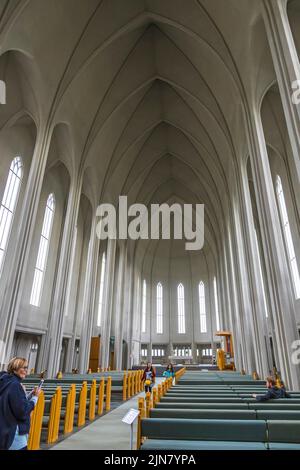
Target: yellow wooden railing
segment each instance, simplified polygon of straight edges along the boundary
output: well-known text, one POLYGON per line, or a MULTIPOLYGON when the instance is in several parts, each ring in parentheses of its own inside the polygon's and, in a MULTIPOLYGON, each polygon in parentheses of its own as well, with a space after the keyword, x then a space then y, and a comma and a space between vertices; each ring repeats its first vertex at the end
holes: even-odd
POLYGON ((67 397, 66 403, 66 407, 64 424, 64 428, 63 432, 65 435, 70 433, 73 431, 74 421, 75 408, 76 400, 76 388, 74 383, 70 387, 67 397))
POLYGON ((105 383, 105 379, 103 376, 100 381, 98 399, 98 412, 97 410, 98 415, 102 415, 103 413, 104 405, 104 401, 105 383))
POLYGON ((86 411, 87 391, 87 383, 85 380, 82 385, 82 386, 79 397, 79 404, 78 415, 77 426, 80 427, 84 425, 86 420, 86 411))
POLYGON ((181 368, 179 371, 175 372, 175 383, 177 384, 182 375, 186 372, 186 368, 181 368))
POLYGON ((111 407, 111 391, 112 379, 110 376, 107 378, 106 389, 106 398, 105 402, 106 406, 106 412, 110 411, 111 407))
MULTIPOLYGON (((67 394, 64 398, 64 415, 62 415, 62 389, 59 385, 55 391, 48 404, 48 411, 45 417, 45 407, 46 401, 44 392, 41 392, 36 406, 31 415, 31 424, 28 442, 28 450, 38 450, 40 446, 42 429, 44 425, 47 429, 46 444, 54 444, 58 439, 61 419, 63 422, 63 428, 62 433, 66 435, 73 432, 76 405, 77 403, 78 409, 76 424, 79 428, 85 425, 87 419, 92 422, 96 416, 102 415, 104 410, 108 413, 111 409, 112 377, 101 377, 99 384, 95 378, 89 387, 86 381, 83 381, 79 395, 75 384, 71 384, 67 394), (43 424, 44 417, 49 418, 43 424), (88 409, 87 406, 87 397, 89 396, 88 409)), ((125 400, 140 392, 144 388, 141 380, 143 371, 131 371, 124 375, 123 386, 123 399, 125 400)), ((152 398, 149 403, 149 406, 153 406, 152 398)), ((61 376, 60 372, 57 376, 61 376)))
POLYGON ((51 400, 50 413, 49 418, 47 438, 47 444, 51 444, 57 441, 59 432, 59 428, 61 412, 62 396, 62 391, 61 387, 57 387, 56 391, 53 396, 51 400))
POLYGON ((40 443, 42 427, 44 413, 45 403, 45 398, 44 393, 42 390, 41 392, 34 410, 31 415, 31 423, 29 436, 28 441, 28 450, 40 450, 40 443))

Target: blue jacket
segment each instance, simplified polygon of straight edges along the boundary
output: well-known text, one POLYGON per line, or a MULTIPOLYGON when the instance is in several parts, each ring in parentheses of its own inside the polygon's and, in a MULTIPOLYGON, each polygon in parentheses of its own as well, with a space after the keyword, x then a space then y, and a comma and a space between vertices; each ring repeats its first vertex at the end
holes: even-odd
POLYGON ((174 371, 167 369, 169 370, 164 371, 163 374, 164 377, 170 378, 175 376, 175 372, 174 371))
POLYGON ((285 389, 283 388, 279 388, 275 386, 268 389, 268 391, 263 395, 257 395, 256 400, 259 401, 267 401, 271 399, 290 398, 291 398, 291 395, 287 393, 285 389))
POLYGON ((0 372, 0 449, 9 449, 14 439, 17 426, 19 427, 19 434, 21 435, 29 433, 30 427, 30 414, 34 407, 34 402, 27 400, 23 387, 21 385, 21 379, 14 374, 9 374, 6 372, 0 372))

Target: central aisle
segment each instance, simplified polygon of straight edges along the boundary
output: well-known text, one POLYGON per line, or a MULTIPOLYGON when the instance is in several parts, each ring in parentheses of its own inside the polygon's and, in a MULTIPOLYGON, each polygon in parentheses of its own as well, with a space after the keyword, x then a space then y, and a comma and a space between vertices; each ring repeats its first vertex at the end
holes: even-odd
MULTIPOLYGON (((138 398, 146 396, 143 392, 124 403, 109 413, 105 415, 83 429, 75 433, 58 444, 51 448, 55 450, 130 450, 130 426, 122 422, 122 419, 130 408, 134 408, 137 409, 138 403, 138 398)), ((134 449, 136 446, 136 421, 134 428, 134 449)), ((163 379, 161 378, 156 378, 156 384, 161 383, 163 379)))

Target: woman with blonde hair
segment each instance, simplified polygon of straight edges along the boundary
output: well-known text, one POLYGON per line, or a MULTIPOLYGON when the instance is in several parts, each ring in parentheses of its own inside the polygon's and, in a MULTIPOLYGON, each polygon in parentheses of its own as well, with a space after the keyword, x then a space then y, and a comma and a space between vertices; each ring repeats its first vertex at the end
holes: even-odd
POLYGON ((30 415, 36 404, 41 389, 35 388, 29 398, 27 398, 24 387, 21 382, 26 377, 28 370, 28 361, 24 358, 15 357, 8 363, 7 372, 0 372, 0 449, 5 450, 27 450, 28 435, 30 428, 30 415))

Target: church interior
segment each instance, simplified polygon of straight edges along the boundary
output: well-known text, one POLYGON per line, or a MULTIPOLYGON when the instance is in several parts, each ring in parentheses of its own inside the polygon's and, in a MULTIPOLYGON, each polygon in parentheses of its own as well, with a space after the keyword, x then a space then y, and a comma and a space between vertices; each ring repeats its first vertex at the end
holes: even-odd
MULTIPOLYGON (((83 450, 274 450, 300 450, 300 0, 1 0, 0 11, 0 370, 5 370, 12 357, 23 357, 28 361, 28 374, 24 382, 27 389, 45 382, 31 418, 28 449, 83 450), (126 196, 128 205, 192 207, 191 218, 196 218, 195 205, 204 205, 203 246, 198 250, 187 250, 185 238, 108 237, 102 240, 97 236, 98 208, 103 203, 119 208, 119 196, 126 196), (276 390, 286 389, 290 397, 260 402, 255 397, 266 391, 266 377, 272 376, 276 390), (132 440, 123 417, 132 409, 138 410, 132 440), (155 372, 147 391, 147 363, 155 372), (165 370, 172 363, 171 377, 165 370)), ((171 229, 175 227, 175 214, 170 215, 171 229)))

